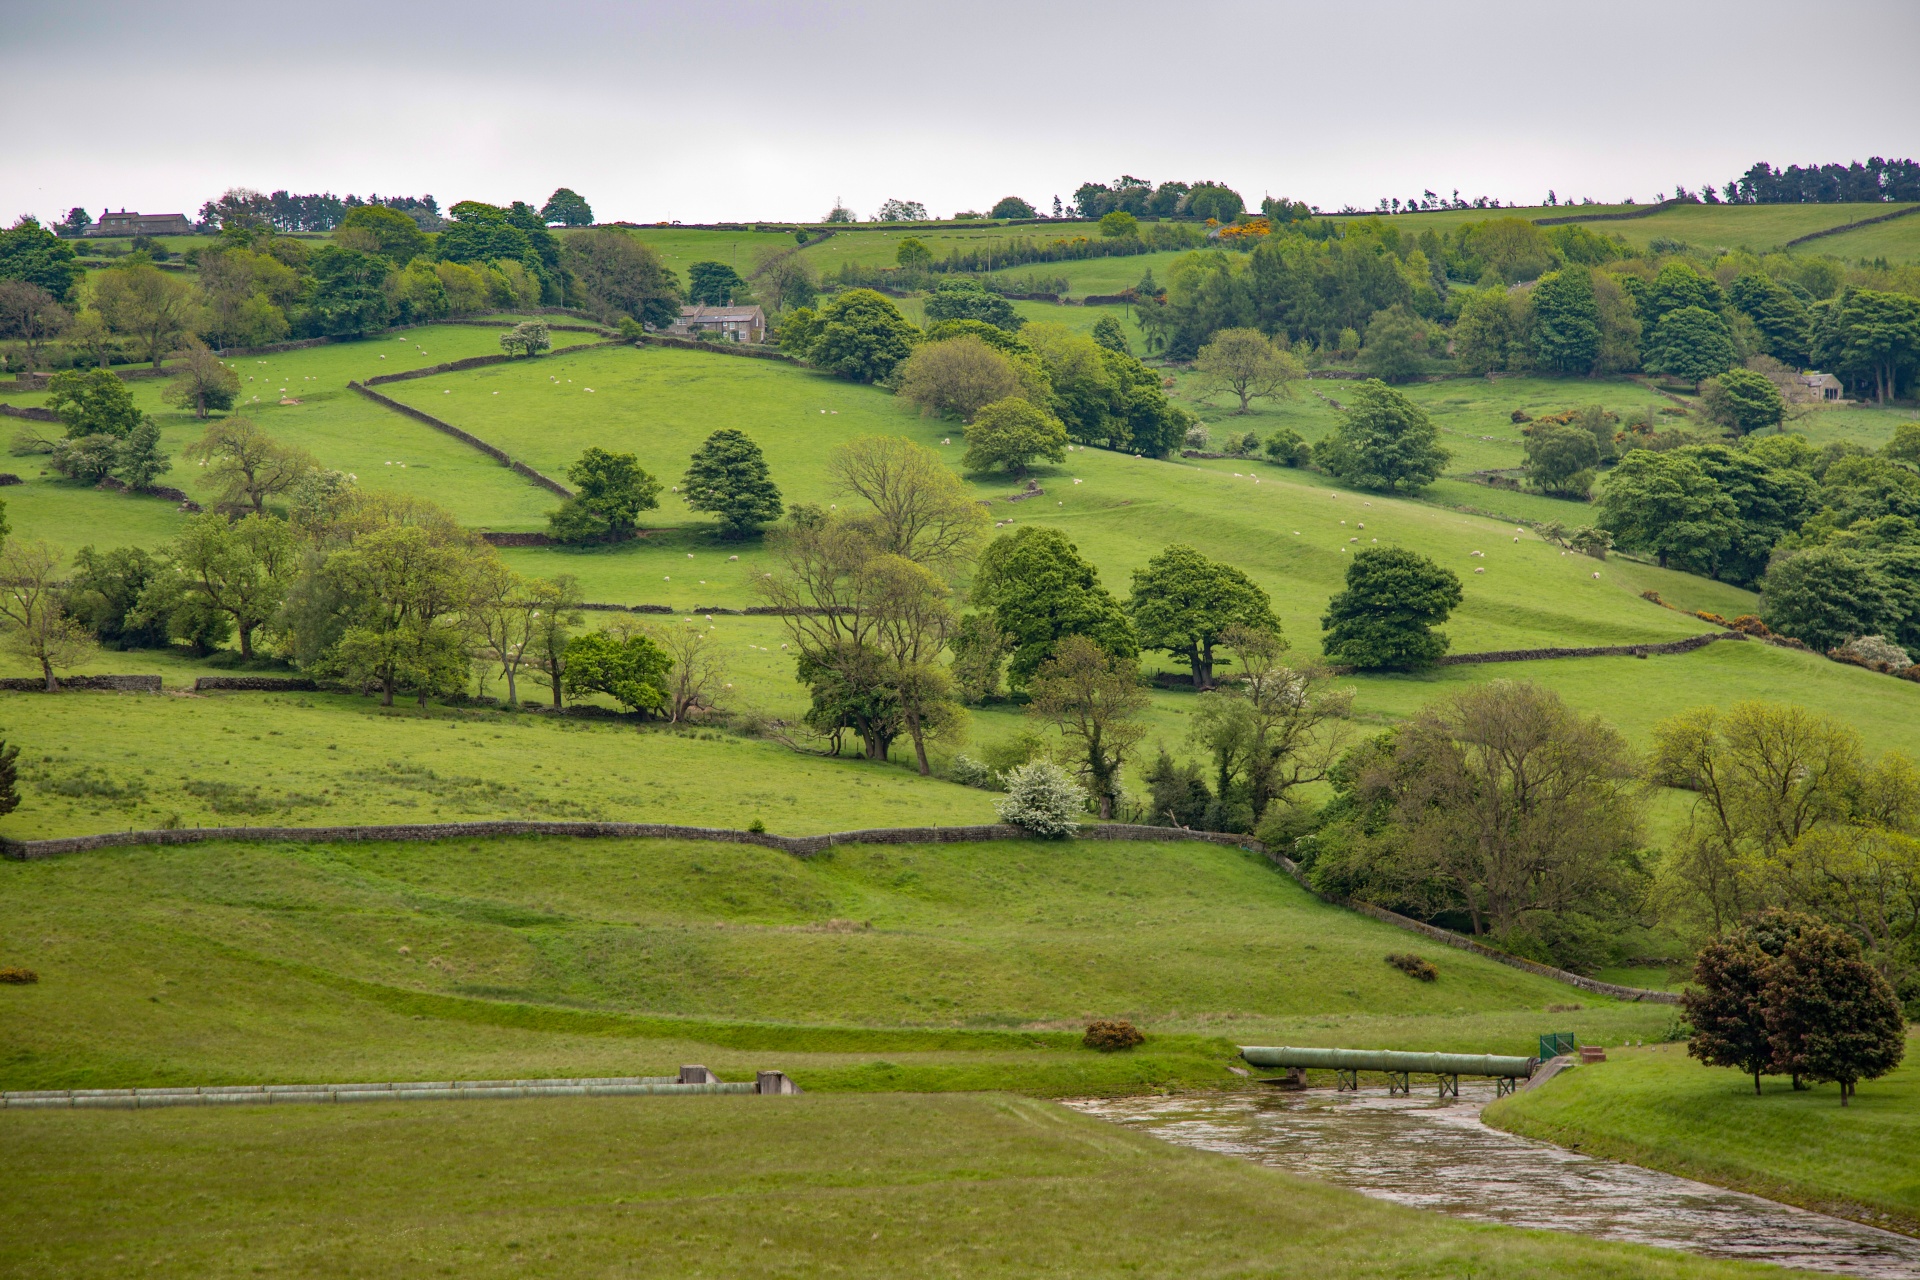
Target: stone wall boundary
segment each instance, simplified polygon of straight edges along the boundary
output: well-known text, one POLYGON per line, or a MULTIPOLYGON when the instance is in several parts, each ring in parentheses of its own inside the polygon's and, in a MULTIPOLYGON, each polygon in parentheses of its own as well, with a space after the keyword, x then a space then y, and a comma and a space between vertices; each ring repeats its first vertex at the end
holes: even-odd
POLYGON ((48 409, 32 407, 18 407, 0 402, 0 416, 15 418, 38 422, 57 423, 61 421, 58 415, 48 409))
POLYGON ((256 676, 199 676, 194 682, 193 691, 197 693, 212 691, 247 691, 306 692, 317 691, 320 687, 317 681, 304 677, 256 676))
MULTIPOLYGON (((412 380, 528 359, 501 353, 464 358, 435 365, 368 378, 361 385, 369 387, 402 381, 412 380)), ((531 359, 542 360, 555 358, 580 351, 597 349, 609 346, 629 345, 625 339, 614 338, 599 342, 576 344, 552 350, 531 359)), ((494 327, 510 328, 510 326, 481 321, 462 321, 458 323, 494 327)), ((580 331, 588 331, 583 327, 573 327, 580 331)))
POLYGON ((802 363, 792 356, 773 347, 724 342, 706 342, 657 333, 649 333, 637 340, 640 344, 691 350, 697 350, 742 357, 772 360, 798 364, 802 363))
POLYGON ((1716 642, 1746 640, 1745 634, 1736 632, 1715 632, 1698 635, 1674 642, 1606 646, 1554 648, 1481 652, 1442 656, 1435 665, 1443 666, 1530 661, 1605 656, 1675 655, 1691 652, 1716 642))
MULTIPOLYGON (((1005 824, 866 829, 793 837, 732 829, 641 823, 498 820, 477 822, 309 827, 242 827, 165 829, 22 841, 5 841, 0 850, 10 860, 33 861, 104 848, 191 844, 230 840, 324 842, 359 841, 418 841, 525 836, 679 839, 758 845, 805 858, 821 855, 840 845, 973 843, 1032 838, 1022 829, 1005 824)), ((1330 898, 1314 888, 1295 862, 1249 836, 1117 823, 1082 825, 1077 839, 1136 841, 1197 841, 1242 849, 1265 857, 1320 902, 1354 911, 1431 940, 1597 994, 1629 1001, 1678 1004, 1678 995, 1611 984, 1510 955, 1463 936, 1363 902, 1330 898)))
POLYGON ((1906 208, 1838 225, 1796 237, 1785 242, 1781 247, 1786 249, 1821 238, 1845 233, 1854 230, 1920 213, 1920 203, 1906 208))
MULTIPOLYGON (((572 491, 524 463, 514 460, 502 450, 445 421, 386 396, 357 381, 349 381, 348 388, 390 409, 450 435, 472 446, 563 499, 572 499, 572 491)), ((503 357, 480 357, 481 360, 494 361, 503 357)))
MULTIPOLYGON (((162 692, 162 677, 155 675, 94 675, 56 677, 56 684, 61 691, 94 691, 156 693, 162 692)), ((0 679, 0 691, 46 692, 46 681, 39 677, 15 677, 0 679)))
POLYGON ((1693 202, 1676 199, 1669 199, 1655 204, 1627 211, 1559 216, 1533 219, 1533 225, 1545 227, 1579 223, 1630 220, 1648 217, 1693 202))

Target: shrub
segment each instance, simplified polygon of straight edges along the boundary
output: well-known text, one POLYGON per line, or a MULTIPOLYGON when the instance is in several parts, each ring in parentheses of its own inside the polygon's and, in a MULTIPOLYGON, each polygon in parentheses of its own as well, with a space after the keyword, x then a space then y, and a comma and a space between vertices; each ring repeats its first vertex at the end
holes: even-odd
POLYGON ((766 824, 763 819, 756 818, 748 824, 747 830, 752 833, 760 834, 764 834, 767 829, 766 824))
POLYGON ((1078 817, 1085 811, 1088 793, 1061 768, 1048 761, 1037 761, 1011 769, 1004 777, 1008 796, 995 806, 1000 820, 1041 838, 1060 838, 1072 835, 1079 826, 1078 817))
POLYGON ((0 968, 0 983, 24 985, 37 983, 40 979, 38 973, 30 969, 15 967, 0 968))
POLYGON ((1881 636, 1867 635, 1853 638, 1845 644, 1829 651, 1827 656, 1833 659, 1889 673, 1899 673, 1914 665, 1905 650, 1881 636))
POLYGON ((1424 982, 1432 982, 1438 979, 1438 970, 1432 963, 1415 954, 1409 953, 1392 953, 1385 957, 1387 963, 1411 977, 1424 982))
POLYGON ((954 757, 948 769, 948 779, 961 785, 990 790, 999 790, 999 777, 993 770, 983 763, 961 752, 954 757))
POLYGON ((1087 1026, 1083 1039, 1084 1046, 1102 1052, 1112 1052, 1130 1050, 1145 1042, 1145 1036, 1128 1020, 1100 1020, 1092 1022, 1087 1026))
POLYGON ((1757 615, 1745 614, 1732 619, 1728 626, 1733 630, 1761 638, 1771 637, 1773 633, 1757 615))
POLYGON ((1280 428, 1266 442, 1265 451, 1270 460, 1282 466, 1297 468, 1306 466, 1311 460, 1312 446, 1293 428, 1280 428))

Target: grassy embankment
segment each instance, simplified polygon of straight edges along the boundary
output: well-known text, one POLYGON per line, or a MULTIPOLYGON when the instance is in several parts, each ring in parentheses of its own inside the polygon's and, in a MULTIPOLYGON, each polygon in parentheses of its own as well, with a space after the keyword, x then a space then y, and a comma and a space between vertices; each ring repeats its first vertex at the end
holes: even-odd
POLYGON ((209 845, 103 850, 34 863, 1 863, 0 961, 37 970, 38 985, 0 989, 0 1088, 661 1073, 698 1060, 729 1076, 778 1065, 811 1090, 1011 1089, 1050 1096, 1233 1084, 1234 1044, 1295 1042, 1526 1053, 1540 1031, 1574 1025, 1588 1041, 1658 1038, 1673 1019, 1670 1007, 1617 1002, 1443 947, 1315 900, 1254 853, 1196 842, 843 846, 811 861, 752 845, 524 837, 471 843, 209 845), (1093 1017, 1130 1017, 1154 1036, 1134 1053, 1103 1055, 1079 1047, 1079 1030, 1093 1017), (1417 983, 1383 962, 1384 954, 1412 947, 1432 957, 1441 980, 1417 983))
POLYGON ((1832 1084, 1795 1092, 1785 1078, 1765 1078, 1763 1096, 1754 1096, 1751 1078, 1727 1069, 1702 1067, 1678 1043, 1614 1053, 1607 1064, 1566 1073, 1535 1091, 1497 1102, 1483 1114, 1489 1123, 1525 1135, 1579 1148, 1589 1154, 1625 1161, 1920 1235, 1920 1168, 1913 1159, 1920 1135, 1920 1039, 1910 1037, 1906 1063, 1882 1080, 1864 1083, 1844 1110, 1832 1084))
POLYGON ((0 1272, 127 1277, 515 1275, 676 1277, 1246 1277, 1462 1277, 1511 1280, 1548 1274, 1592 1280, 1727 1280, 1789 1273, 1558 1234, 1480 1226, 1404 1209, 1229 1157, 1183 1149, 1042 1103, 996 1095, 628 1099, 121 1113, 37 1113, 5 1116, 0 1139, 15 1167, 34 1169, 0 1205, 0 1272))

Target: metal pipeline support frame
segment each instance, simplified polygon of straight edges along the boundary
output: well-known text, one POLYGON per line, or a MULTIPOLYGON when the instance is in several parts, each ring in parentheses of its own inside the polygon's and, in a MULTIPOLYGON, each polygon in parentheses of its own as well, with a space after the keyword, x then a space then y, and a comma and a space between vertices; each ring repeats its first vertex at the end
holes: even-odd
POLYGON ((1539 1059, 1497 1055, 1480 1055, 1327 1048, 1241 1046, 1241 1057, 1256 1067, 1287 1069, 1291 1075, 1309 1069, 1333 1070, 1338 1091, 1359 1091, 1358 1077, 1361 1070, 1387 1074, 1390 1096, 1410 1095, 1412 1074, 1437 1076, 1439 1097, 1459 1097, 1459 1076, 1488 1076, 1496 1081, 1496 1097, 1514 1091, 1517 1081, 1530 1078, 1539 1065, 1539 1059))

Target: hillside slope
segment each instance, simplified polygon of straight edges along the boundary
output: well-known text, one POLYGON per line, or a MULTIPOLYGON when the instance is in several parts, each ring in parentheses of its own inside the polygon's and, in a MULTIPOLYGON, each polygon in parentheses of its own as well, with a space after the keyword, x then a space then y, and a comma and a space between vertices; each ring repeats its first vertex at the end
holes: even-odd
POLYGON ((698 1060, 731 1071, 780 1064, 809 1087, 1018 1087, 1047 1092, 1102 1090, 1155 1078, 1226 1084, 1231 1043, 1178 1034, 1185 1027, 1239 1038, 1527 1052, 1551 1005, 1589 1004, 1580 1025, 1598 1039, 1657 1034, 1671 1010, 1596 999, 1551 980, 1427 944, 1442 977, 1420 984, 1383 962, 1385 953, 1420 946, 1404 932, 1314 900, 1255 854, 1208 844, 1093 842, 841 847, 814 861, 751 846, 658 841, 523 839, 468 844, 210 845, 112 850, 0 867, 0 958, 38 970, 41 983, 0 994, 0 1086, 632 1074, 698 1060), (1112 1015, 1174 1033, 1134 1055, 1105 1056, 1077 1046, 1085 1020, 1112 1015))

